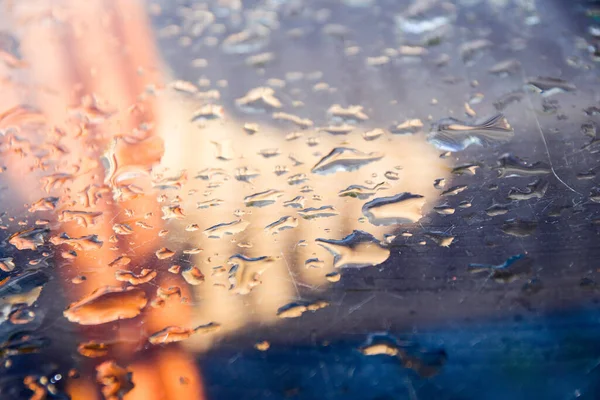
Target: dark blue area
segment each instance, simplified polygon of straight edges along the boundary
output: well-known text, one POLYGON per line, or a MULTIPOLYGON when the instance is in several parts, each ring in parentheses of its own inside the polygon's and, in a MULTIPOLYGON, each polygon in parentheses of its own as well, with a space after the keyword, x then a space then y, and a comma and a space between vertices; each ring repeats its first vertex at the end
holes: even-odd
POLYGON ((512 399, 600 399, 600 310, 583 310, 533 318, 503 320, 473 324, 455 329, 397 336, 401 341, 409 341, 427 349, 445 349, 448 359, 438 374, 430 378, 420 377, 415 371, 403 367, 397 358, 384 355, 364 356, 357 349, 365 343, 350 339, 341 339, 333 344, 313 346, 273 346, 264 353, 253 349, 216 351, 203 357, 200 363, 210 399, 342 399, 346 400, 421 399, 512 399))

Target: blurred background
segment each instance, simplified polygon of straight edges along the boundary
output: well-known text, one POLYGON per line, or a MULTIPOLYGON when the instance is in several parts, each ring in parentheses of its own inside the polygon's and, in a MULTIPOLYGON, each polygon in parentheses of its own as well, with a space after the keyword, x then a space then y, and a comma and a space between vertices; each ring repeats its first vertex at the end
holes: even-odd
POLYGON ((2 213, 0 219, 0 399, 499 399, 600 399, 599 216, 598 160, 600 4, 593 1, 523 0, 216 0, 212 1, 4 0, 0 16, 0 132, 2 213))

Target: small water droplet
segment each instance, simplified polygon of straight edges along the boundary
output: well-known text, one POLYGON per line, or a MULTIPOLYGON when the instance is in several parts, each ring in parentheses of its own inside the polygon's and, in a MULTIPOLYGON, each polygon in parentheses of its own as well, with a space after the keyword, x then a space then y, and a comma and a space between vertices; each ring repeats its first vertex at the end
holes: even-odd
POLYGON ((250 223, 241 219, 239 219, 234 221, 225 223, 218 224, 208 228, 203 233, 210 238, 221 238, 225 235, 233 235, 244 231, 250 224, 250 223))
POLYGON ((311 172, 317 174, 326 175, 342 171, 348 172, 356 170, 365 165, 383 158, 383 153, 364 153, 356 149, 341 147, 336 147, 329 154, 324 157, 312 168, 311 172))
POLYGON ((312 219, 321 218, 332 217, 340 214, 333 206, 326 205, 318 208, 306 208, 298 211, 298 214, 303 218, 308 220, 312 219))

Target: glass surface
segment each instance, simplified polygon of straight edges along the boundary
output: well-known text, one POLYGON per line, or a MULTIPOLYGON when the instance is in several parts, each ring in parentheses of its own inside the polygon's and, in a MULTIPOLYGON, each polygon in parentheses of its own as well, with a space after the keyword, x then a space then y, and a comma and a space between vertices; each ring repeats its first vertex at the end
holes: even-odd
POLYGON ((597 2, 534 0, 213 0, 209 1, 7 0, 0 2, 0 151, 1 155, 0 282, 0 399, 373 399, 600 399, 599 208, 598 164, 600 7, 597 2))

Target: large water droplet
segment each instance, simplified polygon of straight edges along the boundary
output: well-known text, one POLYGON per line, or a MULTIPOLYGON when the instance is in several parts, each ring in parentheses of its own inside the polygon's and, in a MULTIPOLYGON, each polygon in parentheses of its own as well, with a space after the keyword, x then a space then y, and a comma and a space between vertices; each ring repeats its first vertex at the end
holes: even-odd
POLYGON ((231 257, 228 262, 231 266, 229 273, 230 290, 235 293, 244 295, 249 293, 253 288, 261 283, 260 276, 268 269, 276 263, 274 258, 265 256, 252 258, 237 254, 231 257))
POLYGON ((464 150, 472 144, 480 145, 485 147, 505 143, 511 140, 514 135, 514 131, 506 119, 501 113, 484 121, 473 123, 460 121, 454 118, 446 118, 438 121, 432 125, 432 128, 427 140, 436 147, 442 150, 455 152, 464 150))
POLYGON ((148 339, 149 343, 156 345, 177 342, 184 340, 197 333, 205 334, 212 333, 219 330, 221 326, 219 324, 211 323, 199 326, 193 329, 188 329, 176 326, 170 326, 152 334, 148 339))
POLYGON ((377 198, 363 205, 362 212, 369 220, 374 225, 392 225, 396 224, 417 222, 422 216, 422 208, 425 203, 425 198, 420 195, 404 192, 394 196, 377 198))
POLYGON ((97 289, 89 295, 72 304, 65 310, 63 314, 69 321, 78 323, 82 325, 94 325, 106 323, 122 319, 127 319, 136 317, 147 304, 146 296, 144 291, 136 287, 122 288, 107 286, 97 289))
POLYGON ((355 231, 341 240, 327 239, 316 239, 317 244, 323 247, 331 253, 334 257, 334 268, 362 268, 377 265, 382 263, 389 257, 390 253, 388 249, 381 247, 380 242, 373 236, 363 231, 355 231))

